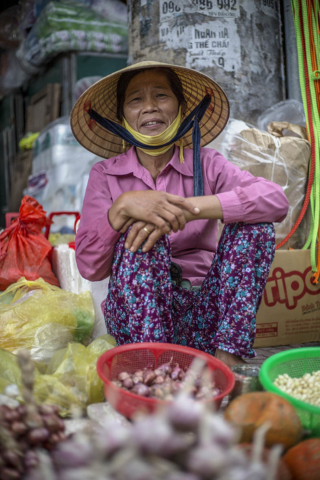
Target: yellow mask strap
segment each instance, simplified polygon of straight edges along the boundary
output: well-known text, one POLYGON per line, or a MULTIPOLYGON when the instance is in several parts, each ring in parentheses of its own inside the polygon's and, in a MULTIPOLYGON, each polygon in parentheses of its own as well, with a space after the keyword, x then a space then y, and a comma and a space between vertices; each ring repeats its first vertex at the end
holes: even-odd
MULTIPOLYGON (((123 118, 122 124, 136 140, 146 145, 155 146, 160 146, 169 142, 176 135, 179 128, 182 120, 181 107, 179 107, 179 111, 177 117, 173 122, 165 131, 158 135, 154 136, 144 135, 132 129, 124 117, 123 118)), ((172 144, 167 146, 152 150, 144 149, 141 148, 141 150, 151 156, 158 156, 167 152, 171 148, 172 144)), ((180 163, 184 163, 183 150, 183 142, 180 138, 180 163)), ((123 143, 124 146, 124 140, 123 143)))

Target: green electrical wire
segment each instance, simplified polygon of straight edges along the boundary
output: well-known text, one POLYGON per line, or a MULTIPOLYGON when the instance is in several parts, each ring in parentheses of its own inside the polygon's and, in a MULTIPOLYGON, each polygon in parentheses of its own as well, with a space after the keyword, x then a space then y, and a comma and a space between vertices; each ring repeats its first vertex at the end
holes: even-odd
MULTIPOLYGON (((295 0, 291 1, 296 35, 297 45, 298 60, 299 70, 299 79, 303 104, 305 113, 306 125, 307 130, 310 138, 309 122, 307 101, 306 94, 305 72, 304 67, 304 59, 302 43, 301 29, 299 13, 299 1, 295 0)), ((306 243, 302 249, 308 249, 311 243, 313 229, 314 219, 314 206, 312 201, 313 195, 311 191, 310 204, 311 208, 310 229, 308 238, 306 243)))
MULTIPOLYGON (((314 131, 315 147, 315 173, 313 185, 312 198, 314 209, 312 234, 310 247, 312 270, 317 271, 316 258, 316 248, 318 237, 320 210, 320 142, 319 134, 320 132, 320 122, 319 113, 317 105, 317 99, 314 81, 315 76, 314 75, 311 57, 310 34, 313 35, 313 40, 316 47, 316 37, 317 29, 316 24, 312 22, 313 28, 311 33, 309 30, 308 12, 306 0, 302 0, 302 8, 303 26, 305 39, 306 53, 308 68, 309 81, 311 100, 311 112, 314 131)), ((313 9, 312 10, 311 19, 312 21, 313 14, 313 9)))
POLYGON ((301 26, 299 13, 300 9, 300 4, 299 0, 291 0, 297 43, 299 71, 299 76, 301 91, 305 113, 307 130, 310 138, 310 130, 306 92, 304 61, 304 56, 301 30, 303 30, 305 41, 305 52, 307 63, 311 101, 311 115, 314 132, 315 162, 315 173, 310 197, 311 213, 311 222, 309 235, 306 243, 302 249, 310 248, 311 263, 313 272, 317 271, 316 250, 319 226, 320 206, 320 122, 315 86, 314 82, 318 81, 313 70, 311 57, 310 38, 310 32, 313 36, 313 40, 315 47, 317 64, 320 65, 320 58, 319 39, 317 33, 317 23, 319 18, 320 8, 318 2, 315 2, 315 10, 311 9, 312 32, 309 31, 308 10, 306 0, 301 0, 302 25, 301 26))

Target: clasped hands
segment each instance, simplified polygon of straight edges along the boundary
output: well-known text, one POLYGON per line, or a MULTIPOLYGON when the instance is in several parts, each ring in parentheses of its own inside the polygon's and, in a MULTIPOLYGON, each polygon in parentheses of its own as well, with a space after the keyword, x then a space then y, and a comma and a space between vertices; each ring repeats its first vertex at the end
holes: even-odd
POLYGON ((110 208, 108 213, 110 225, 118 232, 125 233, 132 224, 132 227, 126 239, 125 247, 135 253, 141 245, 145 242, 142 251, 146 252, 151 249, 161 236, 184 229, 185 225, 191 216, 195 216, 200 212, 199 208, 195 207, 188 199, 178 196, 162 192, 150 190, 151 191, 131 191, 120 195, 110 208))

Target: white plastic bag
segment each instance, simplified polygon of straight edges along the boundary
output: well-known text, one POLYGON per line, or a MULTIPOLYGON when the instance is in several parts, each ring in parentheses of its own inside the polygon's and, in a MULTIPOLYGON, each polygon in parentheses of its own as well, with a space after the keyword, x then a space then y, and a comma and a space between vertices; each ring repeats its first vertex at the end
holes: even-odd
POLYGON ((302 103, 298 101, 293 99, 289 99, 278 103, 274 105, 266 110, 259 116, 257 121, 257 125, 259 129, 264 131, 268 131, 268 126, 270 122, 286 122, 302 126, 305 126, 305 118, 304 109, 302 103))
MULTIPOLYGON (((29 187, 23 192, 33 197, 43 206, 44 210, 48 213, 60 211, 81 211, 83 199, 83 192, 86 186, 83 183, 83 179, 87 178, 92 166, 101 159, 85 149, 78 143, 72 133, 69 116, 64 116, 49 124, 41 133, 35 142, 34 155, 32 167, 32 174, 29 178, 29 187)), ((65 225, 65 219, 57 219, 53 225, 51 231, 55 233, 60 231, 61 225, 65 225)), ((66 223, 72 232, 74 218, 66 223)))
POLYGON ((81 276, 76 263, 75 255, 75 251, 67 245, 60 245, 54 248, 52 258, 52 267, 59 281, 61 288, 70 292, 80 294, 81 292, 90 291, 93 301, 95 313, 95 322, 92 334, 92 339, 94 339, 108 332, 105 325, 104 316, 101 307, 102 302, 104 302, 107 296, 108 290, 109 278, 96 282, 91 282, 85 279, 81 276))

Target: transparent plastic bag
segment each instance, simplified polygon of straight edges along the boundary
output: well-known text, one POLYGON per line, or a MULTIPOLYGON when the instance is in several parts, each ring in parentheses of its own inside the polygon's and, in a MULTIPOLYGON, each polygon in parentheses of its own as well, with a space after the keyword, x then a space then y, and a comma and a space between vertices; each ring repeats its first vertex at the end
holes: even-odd
MULTIPOLYGON (((268 127, 268 133, 254 128, 243 128, 245 124, 236 120, 230 120, 223 137, 212 142, 209 147, 217 150, 231 162, 242 170, 249 171, 252 175, 262 177, 272 181, 280 185, 286 195, 289 202, 289 212, 284 221, 275 225, 276 237, 276 243, 279 244, 290 232, 298 217, 304 201, 310 155, 310 145, 307 139, 306 131, 303 127, 285 122, 271 122, 268 127), (290 132, 292 136, 283 136, 283 131, 290 132)), ((308 219, 306 215, 299 227, 290 239, 283 247, 285 249, 289 248, 300 249, 304 245, 307 235, 307 225, 308 219)))
POLYGON ((33 282, 22 278, 0 295, 0 347, 15 353, 21 348, 30 349, 33 360, 48 363, 55 352, 60 349, 67 346, 69 342, 80 342, 84 344, 88 344, 93 328, 95 319, 94 306, 90 292, 84 292, 79 295, 64 291, 45 282, 41 279, 33 282))
MULTIPOLYGON (((38 202, 42 204, 44 209, 49 213, 57 211, 80 211, 83 203, 83 190, 86 188, 87 179, 84 186, 84 178, 88 178, 89 173, 93 165, 102 159, 85 150, 78 142, 73 135, 70 124, 70 116, 63 116, 48 125, 40 134, 35 143, 33 160, 32 165, 32 174, 29 178, 29 184, 24 194, 32 195, 38 202), (76 157, 77 161, 73 162, 76 157)), ((58 233, 65 224, 73 229, 74 220, 67 221, 62 217, 56 219, 51 228, 51 233, 58 233)))
POLYGON ((34 392, 35 398, 37 402, 57 405, 61 408, 60 414, 64 416, 71 415, 73 406, 77 406, 84 410, 89 404, 102 402, 104 399, 103 384, 98 375, 96 369, 96 363, 101 354, 117 345, 115 341, 110 335, 105 335, 98 338, 87 347, 77 343, 68 344, 67 348, 57 351, 53 356, 47 368, 46 374, 36 378, 34 392))
POLYGON ((298 101, 293 99, 289 99, 278 103, 272 106, 263 112, 258 118, 257 123, 257 127, 261 130, 268 131, 268 126, 270 122, 286 122, 302 126, 305 126, 305 117, 303 105, 302 103, 298 101))
POLYGON ((3 394, 7 386, 13 384, 21 387, 21 371, 17 362, 17 357, 10 352, 0 348, 0 393, 3 394))
MULTIPOLYGON (((22 387, 21 376, 21 370, 18 364, 16 355, 4 349, 0 348, 0 394, 5 393, 6 386, 12 385, 16 385, 19 389, 22 387)), ((36 379, 43 371, 43 367, 41 364, 35 363, 34 375, 36 379)))

